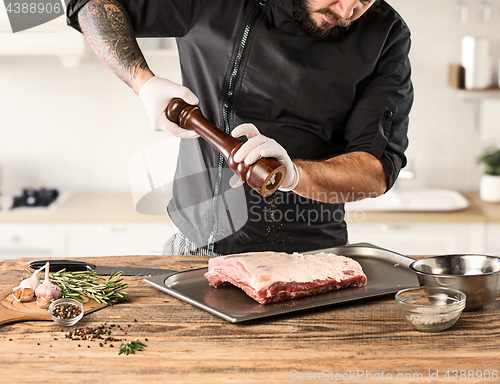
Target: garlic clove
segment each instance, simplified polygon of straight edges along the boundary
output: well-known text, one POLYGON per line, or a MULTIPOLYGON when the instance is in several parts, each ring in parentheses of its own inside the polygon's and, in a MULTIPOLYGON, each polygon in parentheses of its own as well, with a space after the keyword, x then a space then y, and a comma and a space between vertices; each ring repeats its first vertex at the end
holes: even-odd
POLYGON ((44 296, 38 296, 36 300, 36 305, 39 307, 44 309, 49 307, 50 303, 51 300, 48 298, 44 296))
POLYGON ((24 302, 29 301, 33 298, 34 294, 34 290, 30 288, 27 288, 15 287, 13 291, 13 295, 16 301, 24 302))

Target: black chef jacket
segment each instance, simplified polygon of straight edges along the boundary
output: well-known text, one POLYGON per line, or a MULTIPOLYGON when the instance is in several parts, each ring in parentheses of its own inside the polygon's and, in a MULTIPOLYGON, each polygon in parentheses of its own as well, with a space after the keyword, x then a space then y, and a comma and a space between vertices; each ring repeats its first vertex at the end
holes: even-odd
MULTIPOLYGON (((292 0, 121 0, 129 13, 137 37, 176 37, 180 57, 183 83, 199 97, 202 114, 227 133, 241 123, 254 123, 265 136, 273 138, 285 148, 292 159, 323 160, 345 153, 359 151, 368 152, 380 160, 388 177, 388 188, 392 186, 400 170, 406 163, 408 117, 413 98, 409 59, 410 31, 400 16, 385 1, 379 0, 351 26, 342 38, 332 41, 319 41, 305 34, 292 20, 292 0)), ((199 246, 221 254, 270 250, 292 252, 326 248, 346 244, 347 236, 343 204, 321 203, 315 200, 303 198, 291 192, 279 192, 264 199, 246 185, 232 190, 227 182, 232 174, 219 154, 204 139, 181 139, 173 198, 168 207, 171 218, 184 235, 199 246)), ((68 23, 78 29, 75 13, 89 0, 72 0, 68 7, 68 23)))

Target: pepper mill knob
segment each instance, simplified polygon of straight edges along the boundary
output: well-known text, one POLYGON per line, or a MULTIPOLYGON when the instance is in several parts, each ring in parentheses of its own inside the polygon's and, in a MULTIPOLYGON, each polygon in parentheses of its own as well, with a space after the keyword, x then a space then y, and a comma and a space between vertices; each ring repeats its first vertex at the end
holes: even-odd
POLYGON ((274 158, 262 158, 253 164, 249 166, 244 163, 236 163, 234 160, 234 155, 244 142, 229 135, 207 120, 202 114, 198 106, 191 105, 179 98, 173 98, 169 104, 165 112, 168 119, 177 124, 182 128, 189 130, 193 130, 213 146, 218 152, 222 154, 232 171, 236 174, 252 188, 264 197, 271 195, 277 190, 283 181, 286 175, 286 167, 274 158))

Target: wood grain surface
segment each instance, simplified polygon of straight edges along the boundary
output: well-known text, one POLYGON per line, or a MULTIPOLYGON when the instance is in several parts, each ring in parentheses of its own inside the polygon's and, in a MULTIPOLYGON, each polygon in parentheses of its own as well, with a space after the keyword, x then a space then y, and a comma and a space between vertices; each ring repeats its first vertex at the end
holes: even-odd
MULTIPOLYGON (((441 333, 422 333, 411 329, 402 320, 391 295, 385 297, 274 318, 238 324, 232 324, 172 297, 145 284, 140 277, 126 277, 130 300, 89 314, 74 327, 64 328, 50 321, 28 321, 0 326, 0 383, 265 383, 305 382, 320 381, 350 383, 444 383, 453 382, 468 383, 499 382, 500 378, 487 380, 479 379, 479 372, 500 375, 500 299, 476 312, 465 312, 453 327, 441 333), (71 328, 108 326, 114 323, 113 334, 116 338, 145 341, 147 348, 132 355, 118 355, 119 342, 99 346, 99 341, 76 341, 65 338, 71 328)), ((144 266, 182 270, 207 266, 207 258, 199 256, 122 256, 106 258, 105 264, 112 266, 144 266)), ((0 261, 0 290, 12 287, 22 278, 31 259, 24 258, 0 261)), ((102 258, 85 258, 90 262, 103 264, 102 258)))
MULTIPOLYGON (((0 326, 10 323, 32 320, 42 320, 52 321, 47 311, 49 310, 40 308, 36 304, 36 296, 31 301, 25 302, 16 301, 12 294, 12 287, 0 292, 0 326)), ((104 304, 99 304, 94 300, 84 296, 83 300, 84 312, 84 316, 90 313, 105 307, 108 305, 104 304)))

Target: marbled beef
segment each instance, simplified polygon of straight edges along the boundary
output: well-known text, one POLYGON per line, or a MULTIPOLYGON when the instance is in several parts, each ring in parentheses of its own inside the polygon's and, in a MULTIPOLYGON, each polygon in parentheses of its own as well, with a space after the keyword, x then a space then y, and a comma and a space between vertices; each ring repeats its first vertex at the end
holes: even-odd
POLYGON ((251 297, 261 304, 266 304, 305 296, 309 296, 348 287, 361 287, 366 284, 367 279, 359 263, 348 257, 325 253, 310 255, 269 252, 257 252, 216 257, 209 260, 208 270, 204 275, 208 280, 210 285, 216 288, 226 283, 230 283, 242 289, 251 297))

